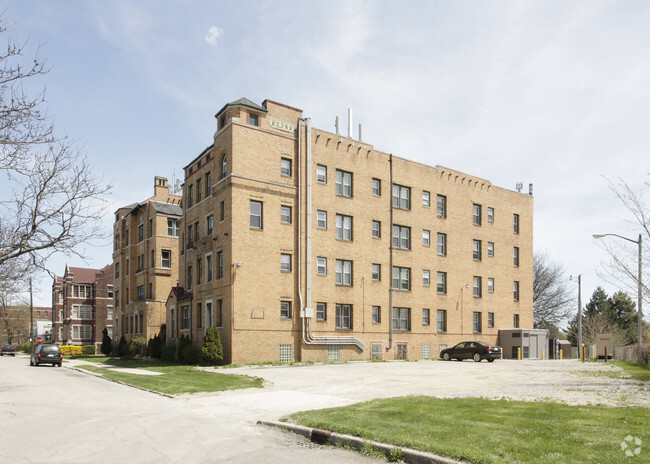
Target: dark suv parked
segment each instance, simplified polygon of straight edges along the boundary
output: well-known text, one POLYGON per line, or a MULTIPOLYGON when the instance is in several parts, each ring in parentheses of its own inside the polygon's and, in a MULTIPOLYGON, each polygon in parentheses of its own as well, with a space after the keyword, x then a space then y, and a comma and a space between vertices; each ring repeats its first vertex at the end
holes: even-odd
POLYGON ((43 363, 55 365, 62 366, 62 362, 63 356, 60 349, 58 345, 48 344, 41 344, 36 347, 34 351, 31 355, 30 361, 30 365, 34 366, 35 365, 43 364, 43 363))

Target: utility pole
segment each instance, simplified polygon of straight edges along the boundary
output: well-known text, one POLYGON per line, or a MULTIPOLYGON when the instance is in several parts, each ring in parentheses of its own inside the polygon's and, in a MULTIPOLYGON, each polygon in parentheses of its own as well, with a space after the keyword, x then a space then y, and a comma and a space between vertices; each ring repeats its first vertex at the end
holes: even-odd
POLYGON ((33 323, 33 295, 32 284, 32 280, 31 276, 29 281, 30 285, 30 334, 31 350, 29 351, 33 351, 34 345, 33 347, 34 342, 33 323))

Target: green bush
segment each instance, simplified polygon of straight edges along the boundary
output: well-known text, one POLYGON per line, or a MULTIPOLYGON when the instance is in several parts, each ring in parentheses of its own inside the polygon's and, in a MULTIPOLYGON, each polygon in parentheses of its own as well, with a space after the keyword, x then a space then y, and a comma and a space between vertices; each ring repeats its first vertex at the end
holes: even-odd
POLYGON ((178 360, 177 351, 177 347, 176 343, 171 343, 164 345, 164 346, 162 354, 162 358, 164 361, 173 362, 177 362, 178 360))
POLYGON ((201 361, 202 351, 200 347, 194 345, 190 345, 185 347, 183 351, 183 362, 187 364, 194 365, 198 365, 201 361))
POLYGON ((145 337, 133 337, 129 343, 128 350, 128 354, 132 357, 138 356, 142 357, 146 355, 147 341, 145 337))
POLYGON ((208 365, 216 365, 223 360, 223 349, 218 330, 213 327, 207 327, 203 341, 201 351, 202 362, 208 365))
POLYGON ((86 355, 95 355, 96 353, 96 349, 95 345, 84 345, 83 348, 83 354, 86 355))
POLYGON ((128 348, 129 346, 123 334, 119 341, 118 350, 118 356, 121 357, 126 356, 128 353, 128 348))
POLYGON ((148 351, 149 355, 153 358, 159 359, 163 357, 164 342, 158 333, 155 337, 149 339, 148 344, 148 351))
POLYGON ((187 348, 192 345, 191 341, 189 337, 190 336, 182 335, 179 338, 179 340, 177 348, 177 357, 180 362, 186 362, 186 360, 184 356, 187 348))
POLYGON ((102 343, 100 349, 101 353, 105 355, 109 355, 113 350, 112 341, 108 334, 108 331, 106 327, 105 327, 102 332, 102 343))

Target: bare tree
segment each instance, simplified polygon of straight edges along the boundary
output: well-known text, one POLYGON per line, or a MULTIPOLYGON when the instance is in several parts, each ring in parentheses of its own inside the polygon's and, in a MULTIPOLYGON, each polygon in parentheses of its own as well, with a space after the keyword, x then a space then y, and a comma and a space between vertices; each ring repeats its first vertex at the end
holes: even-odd
MULTIPOLYGON (((602 268, 597 271, 599 277, 620 289, 631 295, 638 295, 638 247, 628 241, 616 239, 599 241, 599 245, 606 253, 608 257, 608 262, 603 262, 602 268)), ((642 258, 643 277, 642 296, 644 302, 648 302, 648 280, 650 276, 650 255, 648 251, 650 243, 650 210, 645 202, 643 190, 635 190, 620 178, 617 184, 606 178, 609 183, 609 188, 623 205, 632 215, 634 219, 627 222, 634 225, 641 234, 645 248, 642 258)), ((650 182, 645 182, 645 187, 650 187, 650 182)), ((630 239, 636 240, 637 236, 631 236, 630 239)))
POLYGON ((20 301, 18 298, 21 288, 20 282, 16 280, 8 280, 0 279, 0 332, 4 332, 8 344, 14 344, 20 335, 26 336, 29 332, 29 308, 24 301, 20 301))
POLYGON ((572 313, 572 304, 575 300, 566 284, 567 280, 563 267, 558 263, 552 261, 547 251, 533 253, 533 290, 534 324, 535 328, 557 328, 567 320, 572 313))
POLYGON ((24 58, 25 44, 17 44, 8 37, 9 31, 5 18, 0 15, 0 36, 6 38, 7 48, 5 53, 0 54, 0 181, 7 192, 0 204, 0 274, 11 271, 20 274, 35 268, 45 269, 46 262, 53 253, 62 252, 83 257, 84 251, 79 245, 107 236, 100 228, 105 205, 103 198, 110 188, 93 171, 85 155, 68 137, 56 137, 52 122, 45 109, 44 91, 32 96, 24 91, 24 84, 48 72, 37 56, 31 61, 24 58))

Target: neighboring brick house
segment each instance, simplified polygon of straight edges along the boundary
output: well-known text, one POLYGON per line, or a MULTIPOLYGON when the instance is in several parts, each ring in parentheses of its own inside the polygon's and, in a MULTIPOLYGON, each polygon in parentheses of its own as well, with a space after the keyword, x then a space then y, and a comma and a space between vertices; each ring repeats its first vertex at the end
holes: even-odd
POLYGON ((67 266, 63 277, 55 276, 52 291, 52 339, 59 344, 87 345, 94 344, 98 349, 101 344, 103 328, 108 328, 109 337, 112 333, 113 307, 113 265, 111 264, 101 269, 80 268, 67 266))
POLYGON ((127 341, 134 337, 142 337, 151 338, 158 334, 165 321, 165 304, 171 288, 178 283, 179 255, 178 223, 182 214, 181 202, 182 196, 169 193, 167 178, 154 177, 154 196, 141 203, 132 204, 118 209, 115 214, 113 263, 115 274, 115 318, 114 323, 116 340, 123 335, 127 341))
POLYGON ((167 337, 172 343, 184 334, 200 345, 206 326, 218 326, 224 348, 225 362, 354 360, 359 359, 424 359, 438 357, 439 350, 468 338, 496 344, 500 328, 533 327, 533 197, 492 185, 488 180, 443 167, 426 165, 378 151, 367 142, 314 128, 300 110, 267 100, 260 106, 244 98, 227 104, 218 112, 214 142, 185 167, 179 286, 170 292, 167 307, 167 337))
POLYGON ((34 325, 36 326, 36 336, 40 336, 47 340, 51 339, 52 328, 52 324, 53 312, 52 307, 34 307, 33 310, 34 325))

